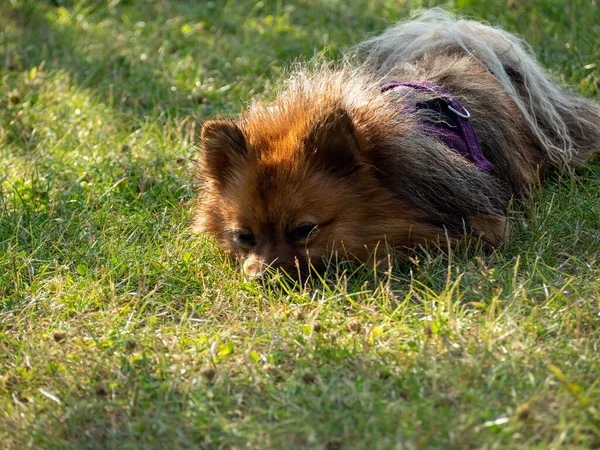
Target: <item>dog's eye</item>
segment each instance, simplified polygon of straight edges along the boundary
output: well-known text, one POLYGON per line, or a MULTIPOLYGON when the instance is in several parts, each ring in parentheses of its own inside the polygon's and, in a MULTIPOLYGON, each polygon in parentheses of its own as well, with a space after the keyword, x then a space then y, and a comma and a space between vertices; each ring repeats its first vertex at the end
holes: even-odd
POLYGON ((289 233, 289 238, 293 241, 300 241, 308 239, 308 237, 318 231, 319 227, 318 225, 310 223, 301 224, 301 225, 289 233))
POLYGON ((245 246, 251 246, 255 244, 255 239, 252 233, 246 232, 234 232, 233 235, 233 239, 238 245, 245 246))

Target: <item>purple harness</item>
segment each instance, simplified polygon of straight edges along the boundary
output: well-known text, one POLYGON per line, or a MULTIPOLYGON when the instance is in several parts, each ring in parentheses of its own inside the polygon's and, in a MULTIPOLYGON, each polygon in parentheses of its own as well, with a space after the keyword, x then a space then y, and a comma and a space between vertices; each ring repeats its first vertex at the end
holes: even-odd
POLYGON ((447 119, 444 123, 432 122, 422 122, 425 133, 438 137, 447 146, 473 163, 484 172, 493 173, 495 168, 482 154, 476 134, 469 120, 470 114, 454 96, 446 89, 429 82, 403 82, 393 81, 382 86, 382 92, 400 88, 410 88, 428 91, 438 95, 441 98, 415 105, 415 109, 435 109, 447 119))

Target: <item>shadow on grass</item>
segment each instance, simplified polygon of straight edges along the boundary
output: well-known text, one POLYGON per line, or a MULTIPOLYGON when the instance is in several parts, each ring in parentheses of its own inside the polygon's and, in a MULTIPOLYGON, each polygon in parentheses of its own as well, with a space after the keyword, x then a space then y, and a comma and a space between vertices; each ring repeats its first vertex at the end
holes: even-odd
MULTIPOLYGON (((119 40, 119 36, 114 36, 112 40, 109 30, 98 29, 96 25, 91 23, 76 28, 70 24, 59 25, 61 11, 67 10, 54 7, 50 3, 24 1, 18 3, 13 9, 4 5, 3 10, 9 12, 2 21, 6 27, 10 24, 15 30, 15 35, 18 41, 7 55, 8 65, 5 69, 24 71, 44 64, 46 68, 65 70, 73 77, 74 84, 92 90, 97 97, 108 106, 116 109, 143 115, 149 113, 154 106, 160 105, 165 108, 177 105, 179 98, 171 95, 171 86, 157 68, 134 63, 122 55, 123 43, 119 48, 115 45, 119 40)), ((75 10, 65 14, 77 14, 75 10)))
POLYGON ((345 7, 332 5, 326 2, 307 0, 283 7, 281 2, 271 1, 263 2, 247 1, 230 3, 182 1, 176 2, 148 1, 126 1, 110 6, 87 2, 15 0, 14 6, 3 5, 1 22, 7 29, 13 29, 16 42, 9 43, 5 59, 9 70, 29 70, 43 63, 49 68, 65 70, 73 76, 74 84, 92 90, 107 106, 129 113, 146 116, 155 109, 180 117, 187 114, 205 116, 217 111, 236 109, 253 94, 269 89, 269 83, 281 73, 282 67, 297 59, 308 59, 325 49, 334 58, 340 55, 338 47, 361 41, 367 33, 384 28, 389 21, 389 17, 397 17, 410 8, 402 4, 395 12, 387 5, 388 20, 381 17, 384 2, 370 3, 363 8, 355 4, 345 7))
MULTIPOLYGON (((406 16, 413 6, 410 2, 390 7, 389 2, 370 2, 361 7, 354 3, 346 7, 322 1, 306 0, 284 7, 276 1, 259 2, 249 1, 221 4, 217 2, 143 2, 132 0, 111 7, 90 2, 35 2, 31 0, 15 0, 14 7, 5 4, 0 24, 18 29, 16 40, 4 59, 12 70, 28 70, 41 64, 65 70, 74 77, 75 84, 93 90, 106 105, 125 112, 146 115, 156 109, 177 117, 188 115, 205 116, 224 110, 236 109, 254 93, 269 89, 269 83, 280 74, 283 66, 298 58, 309 58, 325 49, 334 57, 339 56, 339 50, 329 48, 331 42, 338 48, 360 42, 368 33, 378 31, 406 16)), ((546 15, 562 20, 565 41, 572 38, 585 45, 581 55, 598 53, 590 39, 580 35, 586 26, 570 28, 553 3, 535 1, 530 21, 535 22, 546 15)), ((475 2, 466 2, 463 11, 468 14, 507 17, 505 6, 485 10, 475 2)), ((510 22, 525 33, 531 24, 525 22, 520 6, 514 4, 510 22)), ((566 61, 563 68, 579 73, 577 56, 564 51, 560 61, 566 61)), ((554 36, 551 41, 544 40, 544 52, 559 45, 563 49, 561 39, 554 36)), ((429 1, 421 6, 439 6, 444 1, 429 1)), ((557 25, 545 21, 544 26, 554 33, 557 25)), ((567 11, 572 15, 581 9, 573 8, 567 11)))

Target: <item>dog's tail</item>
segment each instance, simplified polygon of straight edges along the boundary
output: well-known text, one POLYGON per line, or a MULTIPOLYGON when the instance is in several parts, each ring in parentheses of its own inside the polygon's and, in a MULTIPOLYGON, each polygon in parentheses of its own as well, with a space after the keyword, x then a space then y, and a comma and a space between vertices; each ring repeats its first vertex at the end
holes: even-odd
POLYGON ((418 13, 409 20, 398 24, 379 36, 365 42, 356 49, 359 58, 369 61, 377 67, 378 74, 383 75, 396 64, 420 59, 429 52, 439 52, 439 48, 459 49, 477 58, 500 82, 516 103, 532 132, 536 136, 550 161, 560 167, 586 161, 596 152, 600 152, 600 106, 596 103, 573 94, 553 83, 535 59, 529 46, 516 37, 502 30, 473 21, 456 18, 443 9, 437 8, 418 13))

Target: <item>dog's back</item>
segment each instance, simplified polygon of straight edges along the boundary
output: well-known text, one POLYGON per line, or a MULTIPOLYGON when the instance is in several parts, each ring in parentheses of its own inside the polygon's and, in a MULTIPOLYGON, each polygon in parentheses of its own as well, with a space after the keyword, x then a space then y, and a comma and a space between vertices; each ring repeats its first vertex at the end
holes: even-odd
POLYGON ((454 18, 443 9, 433 9, 421 13, 407 21, 398 24, 379 36, 365 42, 358 47, 358 56, 376 68, 377 75, 383 77, 392 72, 399 64, 421 60, 429 55, 459 53, 475 57, 498 81, 516 104, 531 133, 536 139, 546 159, 554 165, 560 168, 586 161, 596 152, 600 151, 600 107, 592 101, 576 96, 552 82, 544 70, 536 61, 529 47, 518 38, 502 30, 478 22, 454 18))

